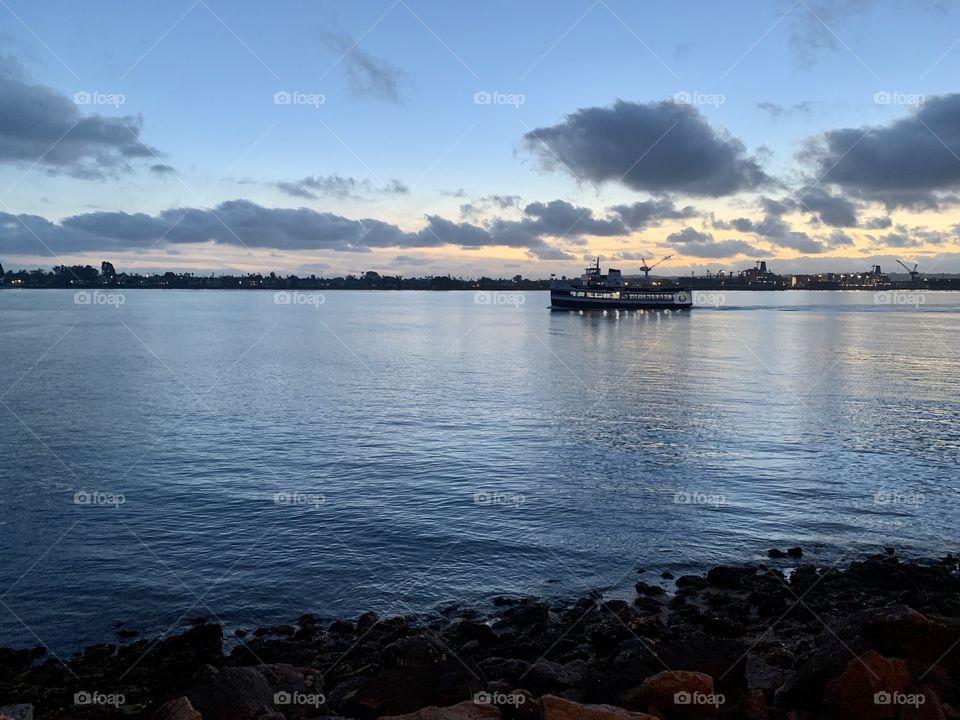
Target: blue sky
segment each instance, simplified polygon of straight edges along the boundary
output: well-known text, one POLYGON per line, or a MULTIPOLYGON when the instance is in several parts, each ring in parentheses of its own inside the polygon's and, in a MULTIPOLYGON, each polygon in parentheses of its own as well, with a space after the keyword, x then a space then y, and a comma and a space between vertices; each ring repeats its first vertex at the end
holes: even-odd
MULTIPOLYGON (((674 254, 673 270, 750 266, 756 256, 775 260, 783 270, 867 265, 871 258, 911 257, 933 270, 960 272, 953 193, 960 177, 960 117, 951 125, 960 33, 960 14, 936 3, 876 0, 639 3, 620 0, 469 4, 420 0, 345 2, 102 2, 77 4, 7 0, 0 8, 0 50, 7 58, 11 92, 26 88, 22 102, 35 104, 41 87, 77 103, 78 117, 98 116, 128 124, 140 150, 80 146, 65 159, 0 149, 1 260, 7 268, 112 259, 118 267, 354 272, 363 270, 543 275, 579 269, 585 256, 598 253, 629 270, 636 256, 674 254), (614 168, 562 157, 576 133, 599 133, 591 142, 603 144, 608 120, 632 152, 630 121, 658 123, 665 102, 677 104, 706 136, 668 134, 650 158, 637 156, 636 182, 618 182, 614 168), (718 147, 762 169, 765 179, 697 190, 664 181, 664 172, 645 174, 650 160, 683 162, 702 139, 705 157, 718 147), (634 226, 557 229, 568 205, 599 220, 619 217, 609 208, 657 200, 697 211, 634 226), (958 165, 917 180, 924 197, 904 196, 910 185, 877 188, 862 166, 876 160, 876 171, 911 176, 910 157, 937 152, 958 165), (262 222, 244 224, 250 213, 306 207, 301 228, 255 235, 262 222), (368 223, 357 236, 326 234, 331 215, 339 223, 369 218, 390 226, 390 233, 368 244, 368 223), (857 220, 828 220, 812 206, 810 187, 853 206, 857 220), (178 224, 175 243, 164 230, 190 208, 217 226, 178 224), (543 128, 563 128, 559 141, 537 149, 528 138, 543 128), (596 107, 598 124, 563 125, 570 113, 596 107), (876 130, 848 155, 842 130, 876 130), (903 139, 903 167, 882 161, 886 145, 903 139), (133 231, 119 212, 149 216, 133 231), (818 139, 831 146, 813 157, 806 150, 818 139), (290 93, 290 104, 275 103, 277 93, 290 93), (773 213, 764 198, 783 203, 773 213)), ((14 107, 0 103, 0 138, 11 148, 33 133, 14 107)))

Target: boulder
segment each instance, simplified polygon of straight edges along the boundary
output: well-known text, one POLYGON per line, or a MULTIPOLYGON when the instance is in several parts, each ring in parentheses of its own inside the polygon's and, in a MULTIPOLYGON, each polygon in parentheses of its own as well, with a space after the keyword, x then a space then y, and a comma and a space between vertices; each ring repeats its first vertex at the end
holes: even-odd
POLYGON ((880 720, 897 717, 898 706, 883 699, 905 691, 910 682, 910 676, 905 662, 897 659, 888 659, 872 650, 860 657, 851 660, 844 671, 826 686, 826 706, 830 717, 839 720, 850 718, 873 718, 880 720))
POLYGON ((381 716, 380 720, 500 720, 501 714, 497 707, 493 705, 476 703, 471 701, 466 701, 454 705, 443 707, 429 706, 411 713, 389 716, 381 716))
POLYGON ((33 720, 34 716, 34 707, 30 704, 13 704, 0 707, 0 720, 33 720))
POLYGON ((203 720, 202 716, 192 705, 187 697, 178 697, 164 704, 151 716, 151 720, 203 720))
POLYGON ((202 716, 204 720, 255 720, 267 711, 278 712, 290 720, 318 715, 318 709, 325 706, 320 672, 311 668, 296 668, 285 663, 252 667, 229 667, 220 669, 206 682, 188 691, 186 695, 190 703, 202 716))
POLYGON ((588 670, 587 663, 581 660, 576 660, 563 664, 541 659, 528 667, 524 674, 517 679, 519 683, 536 695, 541 695, 555 692, 575 687, 582 683, 588 670))
POLYGON ((658 720, 653 716, 644 713, 634 712, 621 708, 609 705, 596 705, 582 704, 550 695, 545 695, 541 700, 545 720, 658 720))
POLYGON ((722 697, 715 694, 713 678, 703 673, 687 671, 663 671, 645 680, 636 690, 629 693, 629 708, 642 709, 666 720, 698 720, 715 718, 722 697))
POLYGON ((756 568, 750 567, 718 566, 709 570, 707 574, 707 582, 711 585, 715 587, 727 589, 737 589, 743 587, 746 581, 756 575, 756 568))
POLYGON ((745 676, 748 690, 758 689, 762 691, 774 691, 784 684, 788 674, 786 670, 772 666, 759 656, 752 653, 747 655, 745 663, 745 676))

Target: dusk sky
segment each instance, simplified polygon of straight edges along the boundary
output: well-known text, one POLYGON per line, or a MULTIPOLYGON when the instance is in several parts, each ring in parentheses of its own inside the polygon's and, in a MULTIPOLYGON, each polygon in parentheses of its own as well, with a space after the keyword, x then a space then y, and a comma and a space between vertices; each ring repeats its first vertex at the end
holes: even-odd
POLYGON ((559 0, 544 8, 503 1, 472 3, 427 0, 300 2, 195 1, 46 3, 0 0, 0 260, 7 270, 112 260, 118 270, 273 271, 337 275, 373 270, 400 274, 515 275, 575 274, 593 254, 627 273, 636 273, 641 260, 673 256, 658 269, 666 274, 742 269, 763 258, 778 272, 865 270, 874 263, 897 272, 896 258, 919 263, 922 272, 960 272, 960 94, 954 94, 960 53, 960 11, 946 3, 900 0, 762 0, 740 3, 559 0))

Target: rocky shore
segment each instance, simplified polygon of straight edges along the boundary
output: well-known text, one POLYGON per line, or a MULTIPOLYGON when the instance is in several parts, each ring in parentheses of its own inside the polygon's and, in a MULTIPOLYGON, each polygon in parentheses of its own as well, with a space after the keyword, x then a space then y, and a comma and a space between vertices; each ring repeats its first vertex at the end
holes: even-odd
POLYGON ((772 552, 763 566, 718 566, 704 575, 676 577, 651 570, 639 573, 634 602, 605 598, 602 587, 582 598, 554 604, 527 597, 496 597, 489 612, 453 607, 431 617, 380 617, 368 612, 353 620, 326 621, 305 614, 293 624, 259 629, 244 635, 228 653, 222 627, 197 617, 183 633, 161 638, 91 646, 65 663, 39 649, 0 649, 0 718, 146 718, 154 720, 268 720, 338 717, 366 720, 403 715, 405 720, 689 720, 700 719, 960 719, 960 561, 951 556, 930 564, 900 562, 891 551, 839 568, 806 564, 799 549, 772 552))

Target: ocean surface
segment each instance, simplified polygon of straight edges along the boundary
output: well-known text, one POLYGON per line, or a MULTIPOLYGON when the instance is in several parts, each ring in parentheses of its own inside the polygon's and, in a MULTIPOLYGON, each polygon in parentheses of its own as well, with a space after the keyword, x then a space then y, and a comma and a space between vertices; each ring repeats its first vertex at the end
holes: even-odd
POLYGON ((72 291, 3 291, 0 304, 0 645, 46 645, 59 653, 111 639, 116 621, 149 636, 184 628, 187 617, 206 616, 231 630, 291 621, 307 610, 326 617, 430 611, 453 602, 480 606, 503 592, 572 597, 601 586, 628 597, 635 582, 730 561, 764 561, 771 547, 803 546, 806 560, 821 563, 848 560, 893 544, 902 556, 926 558, 957 550, 960 509, 960 294, 939 293, 881 298, 858 292, 701 293, 692 312, 550 313, 547 293, 501 294, 337 291, 276 297, 272 292, 129 291, 76 297, 72 291))

